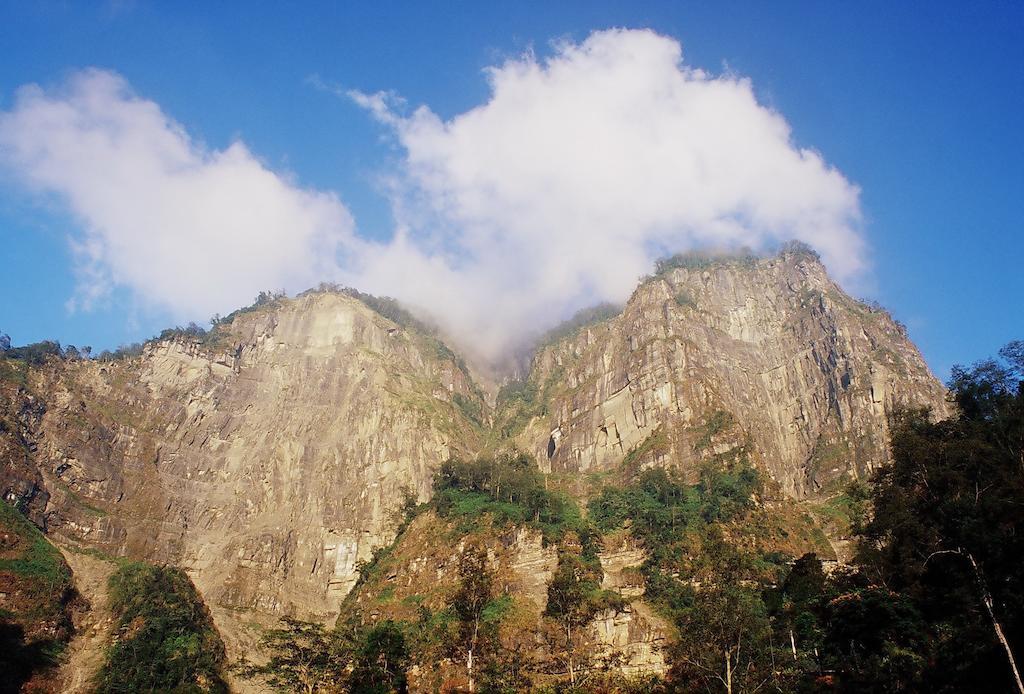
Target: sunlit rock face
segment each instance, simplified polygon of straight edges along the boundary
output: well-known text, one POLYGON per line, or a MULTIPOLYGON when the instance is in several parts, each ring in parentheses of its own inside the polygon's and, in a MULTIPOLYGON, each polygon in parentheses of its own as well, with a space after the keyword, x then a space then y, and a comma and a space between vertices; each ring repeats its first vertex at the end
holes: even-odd
MULTIPOLYGON (((186 567, 211 609, 233 659, 249 651, 256 638, 244 625, 286 614, 329 620, 356 584, 358 564, 394 539, 406 501, 429 499, 433 475, 445 458, 516 446, 533 454, 543 469, 579 481, 580 475, 654 466, 676 467, 692 478, 705 460, 747 455, 793 498, 825 494, 849 478, 861 478, 886 459, 889 417, 902 406, 930 406, 938 417, 949 414, 944 392, 901 327, 885 312, 853 300, 832 282, 813 254, 793 251, 774 258, 695 261, 643 281, 620 314, 540 349, 533 358, 525 396, 514 409, 500 400, 493 412, 459 358, 431 336, 397 324, 344 293, 315 292, 237 313, 210 338, 173 337, 149 343, 140 357, 112 362, 58 361, 31 372, 25 385, 0 382, 0 492, 61 542, 186 567)), ((642 548, 631 546, 602 552, 606 586, 636 600, 628 611, 600 615, 590 628, 601 655, 615 655, 627 672, 662 672, 665 628, 642 599, 642 548)), ((509 547, 516 590, 541 610, 558 556, 525 530, 509 547)), ((408 565, 429 565, 426 549, 408 565)))
POLYGON ((552 472, 608 471, 634 450, 638 465, 672 464, 693 472, 703 459, 744 448, 792 495, 804 496, 825 490, 845 477, 862 477, 887 458, 888 417, 900 407, 927 406, 939 417, 948 414, 944 388, 932 375, 903 328, 884 311, 851 299, 829 277, 820 262, 810 253, 794 252, 767 259, 725 259, 676 268, 641 283, 621 315, 545 348, 535 356, 530 379, 544 399, 542 416, 531 420, 517 440, 552 472))
POLYGON ((74 363, 42 373, 32 387, 45 394, 46 412, 34 427, 35 462, 50 496, 44 514, 51 531, 108 552, 177 563, 187 567, 208 602, 216 606, 276 613, 326 614, 334 610, 357 579, 356 563, 392 540, 406 498, 428 499, 434 470, 451 454, 476 449, 476 430, 451 402, 456 394, 468 400, 480 399, 461 367, 433 339, 399 327, 352 298, 334 293, 317 293, 238 315, 216 343, 176 338, 149 344, 141 358, 118 363, 74 363))

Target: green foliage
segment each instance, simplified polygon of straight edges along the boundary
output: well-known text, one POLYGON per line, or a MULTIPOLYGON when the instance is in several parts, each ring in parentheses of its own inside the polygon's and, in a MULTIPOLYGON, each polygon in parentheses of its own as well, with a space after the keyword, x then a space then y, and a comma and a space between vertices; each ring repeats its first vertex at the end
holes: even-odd
POLYGON ((841 684, 845 691, 903 691, 919 689, 929 653, 928 626, 915 606, 907 597, 878 586, 868 586, 836 596, 827 604, 826 615, 828 627, 823 645, 827 660, 834 661, 841 674, 841 684))
POLYGON ((803 256, 815 260, 820 261, 820 255, 809 245, 801 241, 792 240, 783 244, 779 251, 779 255, 790 255, 803 256))
POLYGON ((122 345, 113 351, 105 350, 100 353, 97 358, 99 361, 108 362, 121 361, 131 359, 142 355, 144 345, 141 343, 130 343, 132 344, 122 345))
POLYGON ((543 334, 537 341, 537 348, 539 349, 571 337, 586 328, 596 325, 621 314, 623 307, 619 305, 608 303, 602 303, 578 311, 570 318, 543 334))
POLYGON ((0 381, 7 381, 21 387, 27 386, 28 380, 28 372, 29 368, 27 363, 21 360, 6 358, 0 353, 0 381))
POLYGON ((748 249, 740 249, 732 253, 722 253, 718 254, 695 251, 689 251, 682 253, 678 253, 668 257, 659 259, 655 263, 655 276, 663 276, 675 269, 701 270, 727 263, 752 264, 757 261, 757 256, 748 249))
POLYGON ((443 464, 435 478, 433 502, 440 516, 447 518, 461 518, 471 524, 490 514, 496 523, 533 526, 542 531, 546 542, 557 542, 570 530, 589 540, 593 534, 583 519, 576 504, 564 494, 547 490, 543 476, 532 457, 522 453, 509 453, 491 457, 483 457, 468 461, 453 458, 443 464))
POLYGON ((589 516, 601 531, 608 532, 628 524, 631 530, 654 555, 672 550, 674 544, 678 543, 687 529, 702 523, 728 521, 749 508, 752 494, 759 488, 760 480, 756 470, 742 462, 728 466, 709 464, 703 468, 699 483, 688 486, 675 475, 663 469, 653 469, 642 472, 634 483, 624 487, 607 487, 589 503, 589 516))
POLYGON ((864 528, 857 558, 872 581, 885 586, 911 601, 930 629, 936 662, 923 673, 927 683, 940 682, 951 688, 986 683, 991 691, 1008 687, 1009 666, 995 634, 993 619, 1001 623, 1003 631, 1014 636, 1024 631, 1024 523, 1024 475, 1020 472, 1024 451, 1024 351, 1018 341, 1001 351, 1002 360, 982 361, 969 369, 955 366, 950 386, 959 410, 957 417, 934 423, 925 411, 908 411, 897 415, 892 430, 892 464, 879 469, 872 479, 872 515, 864 528))
POLYGON ((851 480, 845 485, 840 493, 828 499, 821 505, 820 510, 825 516, 836 523, 840 532, 845 533, 859 533, 869 513, 871 489, 867 484, 856 480, 851 480))
POLYGON ((501 438, 508 438, 523 430, 532 417, 542 414, 542 394, 536 383, 527 379, 514 379, 503 384, 499 390, 496 400, 496 422, 501 438))
POLYGON ((274 691, 289 692, 301 691, 308 692, 331 691, 335 682, 342 680, 346 677, 351 658, 345 658, 342 639, 338 633, 330 631, 321 624, 286 617, 281 619, 281 627, 264 631, 260 640, 260 646, 269 656, 262 665, 255 665, 244 659, 233 668, 242 679, 259 678, 274 691))
POLYGON ((158 337, 159 340, 180 339, 186 339, 203 340, 208 336, 208 331, 194 322, 190 322, 187 326, 183 327, 180 326, 163 330, 158 337))
POLYGON ((1 356, 6 359, 22 361, 31 366, 40 366, 44 364, 50 359, 60 359, 64 358, 64 352, 59 342, 53 341, 43 341, 19 347, 11 348, 4 351, 1 356))
POLYGON ((1024 345, 1012 342, 1001 354, 1003 358, 955 369, 950 387, 959 409, 957 417, 933 423, 926 411, 903 411, 894 418, 891 433, 892 462, 874 473, 869 489, 853 483, 824 507, 848 518, 859 537, 856 567, 826 576, 813 554, 799 559, 779 586, 764 592, 777 643, 787 643, 794 652, 780 672, 782 690, 816 690, 819 673, 830 672, 831 689, 839 692, 966 691, 1009 691, 1015 688, 1006 650, 996 637, 996 622, 1017 654, 1024 621, 1024 570, 1019 559, 1024 551, 1024 479, 1020 473, 1024 455, 1024 345))
POLYGON ((269 290, 264 290, 259 292, 253 303, 248 306, 240 308, 222 318, 217 316, 215 321, 211 321, 215 329, 223 325, 230 325, 235 319, 244 314, 258 311, 265 308, 279 305, 288 296, 284 290, 273 291, 269 290))
POLYGON ((6 595, 3 601, 5 609, 0 609, 0 670, 4 677, 0 689, 18 691, 37 674, 55 667, 70 636, 72 625, 67 608, 75 594, 70 570, 57 549, 48 542, 40 531, 7 502, 0 501, 0 589, 6 595))
POLYGON ((470 398, 460 393, 455 393, 452 397, 452 402, 465 418, 477 426, 483 426, 483 403, 478 399, 470 398))
POLYGON ((600 494, 589 502, 589 516, 602 531, 609 532, 624 526, 628 521, 631 531, 653 551, 657 552, 678 540, 683 531, 700 518, 701 502, 698 488, 681 482, 677 477, 661 468, 644 471, 634 483, 624 488, 606 486, 600 494))
POLYGON ((566 623, 578 628, 588 623, 599 612, 606 610, 622 610, 626 603, 618 593, 601 589, 603 574, 600 562, 596 556, 589 556, 585 553, 580 554, 570 551, 561 551, 559 555, 559 561, 554 575, 548 587, 545 615, 566 623))
POLYGON ((696 307, 696 302, 690 292, 680 289, 675 293, 674 298, 677 305, 681 307, 696 307))
MULTIPOLYGON (((724 543, 714 529, 714 524, 731 521, 750 509, 752 495, 760 486, 760 479, 755 470, 742 461, 731 465, 709 464, 703 469, 698 483, 690 486, 673 474, 661 468, 643 472, 627 487, 607 487, 589 502, 589 517, 603 533, 626 526, 644 545, 649 555, 641 569, 645 580, 645 598, 664 615, 678 625, 690 617, 698 593, 687 579, 695 577, 702 569, 716 581, 720 575, 721 556, 728 552, 724 543)), ((759 574, 756 567, 747 565, 745 579, 759 574)))
POLYGON ((367 626, 350 614, 349 619, 341 620, 333 631, 320 624, 287 617, 281 619, 281 626, 264 632, 260 640, 260 648, 267 658, 258 666, 244 659, 233 668, 242 679, 259 679, 275 691, 320 694, 331 692, 350 692, 382 694, 407 691, 406 671, 410 663, 406 633, 409 625, 388 620, 367 626))
POLYGON ((663 427, 660 426, 640 443, 627 452, 621 464, 623 472, 627 479, 633 479, 638 472, 640 465, 649 456, 661 454, 668 450, 668 437, 663 427))
POLYGON ((109 578, 110 607, 117 619, 119 637, 108 650, 105 661, 96 679, 96 692, 226 692, 227 688, 220 674, 224 661, 224 648, 208 611, 188 577, 181 569, 128 561, 109 578))
POLYGON ((22 578, 30 579, 48 592, 58 592, 71 585, 71 572, 60 553, 45 537, 41 532, 18 512, 15 508, 4 501, 0 501, 0 526, 4 531, 17 535, 19 539, 19 546, 25 548, 14 558, 0 558, 0 572, 11 572, 22 578))
POLYGON ((775 676, 770 656, 771 628, 766 609, 758 590, 744 585, 730 577, 721 577, 718 582, 694 593, 690 606, 682 612, 678 622, 680 637, 670 650, 671 668, 670 676, 674 685, 682 691, 723 691, 727 682, 731 691, 756 691, 775 676))
POLYGON ((710 415, 705 423, 701 428, 701 436, 694 445, 694 451, 700 451, 706 449, 711 445, 714 436, 719 434, 733 426, 735 421, 731 413, 723 410, 716 410, 710 415))
POLYGON ((752 495, 760 486, 760 478, 756 470, 743 462, 729 465, 707 464, 701 470, 700 480, 696 486, 701 502, 701 516, 705 522, 728 521, 750 508, 752 495))
POLYGON ((558 564, 547 590, 547 603, 544 615, 558 623, 559 635, 552 650, 563 660, 572 686, 576 686, 578 672, 591 661, 586 650, 583 629, 598 613, 607 610, 621 611, 627 603, 617 592, 601 589, 603 574, 599 558, 595 554, 585 551, 578 553, 567 547, 559 552, 558 564))
POLYGON ((502 620, 512 606, 512 598, 507 595, 496 596, 494 572, 489 566, 486 548, 472 544, 460 555, 458 568, 459 578, 458 588, 451 599, 451 610, 457 618, 458 624, 455 637, 451 641, 451 655, 455 661, 464 663, 471 691, 483 672, 490 670, 493 676, 502 670, 500 627, 502 620))
POLYGON ((564 367, 556 366, 547 376, 542 384, 530 379, 515 379, 504 384, 499 391, 496 401, 496 410, 494 426, 501 438, 510 438, 523 430, 532 418, 545 415, 547 405, 553 389, 557 387, 564 367))
POLYGON ((385 620, 371 626, 363 632, 355 645, 353 663, 350 679, 349 691, 365 694, 388 694, 392 692, 406 692, 408 688, 406 673, 410 663, 410 657, 403 625, 391 620, 385 620))

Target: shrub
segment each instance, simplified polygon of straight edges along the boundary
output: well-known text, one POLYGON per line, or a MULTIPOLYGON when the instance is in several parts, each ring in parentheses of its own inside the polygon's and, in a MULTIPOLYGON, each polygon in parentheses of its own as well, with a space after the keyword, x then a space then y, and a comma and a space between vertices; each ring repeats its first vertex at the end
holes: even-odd
POLYGON ((208 611, 187 575, 178 568, 131 562, 123 565, 109 578, 110 606, 117 619, 119 637, 109 649, 96 681, 96 692, 226 692, 227 688, 220 674, 225 658, 224 646, 208 611))
POLYGON ((620 314, 624 310, 622 306, 610 303, 601 303, 594 306, 579 310, 573 316, 542 335, 537 342, 538 348, 554 344, 573 335, 586 328, 608 320, 620 314))
POLYGON ((492 457, 483 457, 468 461, 453 458, 444 463, 435 478, 435 507, 442 517, 451 518, 460 517, 472 522, 489 513, 497 522, 532 526, 541 530, 546 542, 557 542, 570 530, 577 532, 583 542, 590 542, 595 533, 584 521, 575 503, 565 494, 546 490, 543 476, 532 457, 522 453, 509 453, 492 457))

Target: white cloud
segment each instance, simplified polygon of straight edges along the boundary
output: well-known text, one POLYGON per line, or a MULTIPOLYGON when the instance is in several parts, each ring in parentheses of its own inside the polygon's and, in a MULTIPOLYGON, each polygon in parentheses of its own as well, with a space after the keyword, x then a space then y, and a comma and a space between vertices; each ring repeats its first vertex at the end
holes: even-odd
POLYGON ((79 290, 68 306, 86 310, 116 286, 125 286, 150 307, 169 310, 177 320, 199 319, 249 303, 259 290, 269 288, 302 289, 336 273, 335 255, 341 245, 351 242, 353 225, 347 209, 332 195, 304 190, 267 168, 240 141, 215 152, 194 141, 154 103, 135 96, 122 78, 107 71, 87 70, 74 74, 61 89, 48 92, 34 85, 19 89, 13 110, 0 114, 0 159, 34 191, 58 194, 81 224, 81 231, 71 239, 79 290))
POLYGON ((10 113, 0 113, 0 155, 36 188, 63 195, 86 229, 79 243, 84 298, 95 297, 104 283, 127 286, 150 302, 192 316, 243 304, 261 287, 298 289, 326 278, 343 281, 366 291, 389 294, 431 312, 460 346, 478 360, 497 362, 522 342, 581 307, 600 301, 623 301, 657 256, 698 246, 767 248, 791 237, 812 244, 841 281, 853 278, 866 269, 857 189, 815 152, 796 147, 784 117, 757 103, 750 81, 731 75, 714 76, 685 66, 678 41, 647 31, 597 31, 582 43, 560 42, 543 61, 528 53, 486 71, 492 92, 487 102, 445 122, 426 106, 405 115, 402 99, 388 92, 349 95, 383 124, 402 149, 402 162, 389 175, 397 226, 393 240, 382 244, 358 239, 346 209, 332 195, 304 190, 260 163, 241 143, 213 152, 196 143, 154 103, 135 97, 118 76, 96 70, 80 73, 59 93, 24 87, 10 113))
POLYGON ((402 268, 401 277, 420 277, 422 285, 405 293, 445 307, 455 332, 471 334, 487 355, 498 352, 514 334, 546 325, 574 308, 600 300, 623 300, 657 255, 697 246, 765 248, 783 240, 798 239, 814 245, 839 279, 849 279, 864 270, 864 246, 859 230, 858 190, 814 152, 796 147, 785 119, 757 102, 750 81, 730 75, 716 77, 683 65, 679 42, 648 31, 613 30, 594 33, 583 44, 560 43, 546 61, 527 53, 488 70, 491 94, 489 101, 446 122, 424 106, 403 117, 386 93, 351 95, 394 133, 406 154, 397 204, 442 233, 428 236, 431 250, 417 254, 415 243, 395 245, 382 254, 402 268), (438 246, 452 269, 440 283, 436 267, 424 277, 413 271, 426 255, 437 263, 438 246))

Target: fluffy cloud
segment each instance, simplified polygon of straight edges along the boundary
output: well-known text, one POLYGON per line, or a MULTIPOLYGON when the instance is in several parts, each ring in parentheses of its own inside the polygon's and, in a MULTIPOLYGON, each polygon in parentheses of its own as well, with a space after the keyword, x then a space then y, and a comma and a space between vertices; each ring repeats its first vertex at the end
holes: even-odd
POLYGON ((599 300, 623 300, 657 255, 697 246, 767 248, 782 240, 799 239, 817 247, 834 274, 846 280, 865 268, 857 189, 815 152, 794 146, 789 126, 779 114, 757 103, 750 81, 729 75, 715 77, 683 65, 680 43, 649 31, 616 30, 594 33, 581 44, 563 43, 543 62, 528 53, 487 71, 492 93, 488 102, 445 122, 424 106, 405 117, 396 112, 387 93, 351 95, 392 131, 406 154, 397 195, 399 208, 441 233, 419 238, 419 255, 404 243, 390 250, 405 277, 425 257, 445 257, 453 275, 439 284, 435 267, 411 296, 429 296, 432 304, 458 308, 447 316, 459 332, 473 331, 482 349, 492 354, 513 335, 548 323, 573 308, 599 300))
POLYGON ((267 168, 239 141, 220 151, 211 151, 191 139, 179 124, 168 118, 155 103, 136 97, 122 78, 108 71, 88 70, 74 74, 63 88, 49 93, 34 85, 19 89, 12 111, 0 114, 0 160, 34 191, 58 194, 82 226, 71 242, 77 261, 78 291, 71 304, 86 310, 116 286, 125 286, 150 307, 169 310, 178 320, 199 319, 249 303, 260 289, 308 286, 336 273, 335 256, 340 246, 351 243, 353 225, 348 211, 333 195, 303 190, 267 168))
POLYGON ((263 286, 301 288, 323 279, 340 280, 367 291, 389 294, 428 311, 463 349, 480 361, 497 363, 531 337, 581 307, 600 301, 623 301, 657 256, 689 248, 745 246, 764 250, 783 240, 800 239, 815 247, 839 279, 852 279, 865 269, 857 189, 813 151, 796 147, 784 117, 758 103, 749 80, 726 74, 717 76, 685 66, 678 41, 647 31, 598 31, 581 43, 558 43, 545 60, 526 53, 486 71, 492 93, 486 102, 445 122, 426 106, 404 114, 401 100, 387 93, 350 95, 382 123, 401 148, 401 162, 388 176, 397 225, 393 238, 385 244, 359 240, 345 208, 331 195, 304 190, 264 166, 240 143, 212 153, 194 142, 154 104, 134 96, 117 76, 95 71, 80 73, 59 94, 24 87, 12 112, 0 115, 0 154, 35 187, 63 195, 86 229, 77 242, 82 260, 83 296, 95 295, 107 284, 124 284, 151 302, 189 314, 242 304, 263 286))

